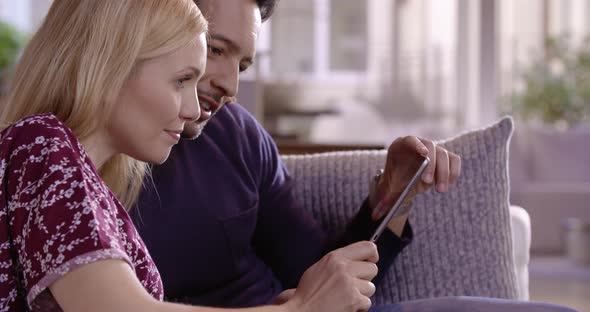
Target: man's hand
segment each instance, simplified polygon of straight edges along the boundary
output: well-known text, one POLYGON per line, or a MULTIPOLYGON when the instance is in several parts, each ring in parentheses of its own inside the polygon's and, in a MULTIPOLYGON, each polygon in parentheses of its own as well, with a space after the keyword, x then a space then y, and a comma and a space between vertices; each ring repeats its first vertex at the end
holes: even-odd
MULTIPOLYGON (((371 194, 369 203, 371 207, 373 220, 377 220, 386 215, 404 189, 408 180, 405 168, 415 162, 418 156, 428 157, 430 161, 419 182, 405 200, 404 205, 409 205, 417 194, 425 192, 434 184, 438 192, 447 192, 451 186, 455 183, 461 172, 461 160, 459 156, 437 145, 433 141, 413 136, 406 136, 395 140, 389 147, 384 172, 376 186, 374 194, 371 194)), ((401 236, 408 214, 394 217, 388 226, 396 235, 401 236)))
POLYGON ((278 295, 275 300, 275 304, 279 305, 285 303, 291 299, 294 295, 296 290, 295 288, 293 288, 285 290, 278 295))
POLYGON ((352 312, 367 311, 371 306, 370 298, 375 292, 375 286, 371 281, 378 273, 377 265, 378 255, 376 244, 365 241, 361 241, 333 251, 325 255, 322 259, 306 270, 299 283, 297 289, 284 291, 276 300, 286 306, 288 311, 308 312, 313 311, 348 311, 352 312))

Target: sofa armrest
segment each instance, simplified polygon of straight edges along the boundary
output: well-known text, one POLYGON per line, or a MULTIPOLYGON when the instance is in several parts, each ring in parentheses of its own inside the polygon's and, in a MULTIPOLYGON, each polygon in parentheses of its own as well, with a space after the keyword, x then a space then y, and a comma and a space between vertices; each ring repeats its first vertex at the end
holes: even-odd
POLYGON ((523 300, 529 300, 529 269, 531 238, 531 227, 530 216, 526 210, 519 206, 512 205, 510 208, 510 214, 512 233, 512 235, 514 262, 519 292, 518 299, 523 300))

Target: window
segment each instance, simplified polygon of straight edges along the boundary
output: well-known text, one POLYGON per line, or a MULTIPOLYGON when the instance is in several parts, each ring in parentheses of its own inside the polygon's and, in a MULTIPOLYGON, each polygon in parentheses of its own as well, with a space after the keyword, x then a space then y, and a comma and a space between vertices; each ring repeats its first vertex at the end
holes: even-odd
POLYGON ((315 78, 331 78, 338 75, 360 74, 364 75, 367 70, 368 51, 367 46, 367 14, 368 1, 348 0, 300 0, 296 1, 279 1, 279 7, 272 19, 271 32, 271 72, 278 74, 305 74, 315 78))
POLYGON ((35 31, 45 16, 51 3, 51 0, 21 0, 17 1, 11 0, 0 0, 0 19, 11 24, 21 31, 31 33, 35 31))
POLYGON ((329 72, 347 71, 354 72, 365 72, 367 68, 368 32, 367 31, 367 1, 349 0, 334 0, 330 2, 329 15, 321 17, 325 20, 329 20, 329 72))

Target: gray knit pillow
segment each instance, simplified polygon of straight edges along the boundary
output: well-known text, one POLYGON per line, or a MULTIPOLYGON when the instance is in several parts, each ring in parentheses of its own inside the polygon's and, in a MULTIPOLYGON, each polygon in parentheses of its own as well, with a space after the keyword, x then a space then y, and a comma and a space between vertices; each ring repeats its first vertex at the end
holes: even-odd
MULTIPOLYGON (((410 218, 415 234, 414 242, 408 246, 396 260, 374 297, 375 303, 389 303, 422 298, 465 295, 517 299, 518 292, 512 253, 508 195, 509 191, 507 168, 507 148, 513 129, 513 120, 507 117, 489 127, 469 132, 439 143, 462 157, 462 175, 449 193, 439 194, 433 190, 416 198, 410 218)), ((369 180, 377 169, 384 167, 385 151, 353 151, 297 156, 283 156, 284 160, 295 180, 295 193, 305 206, 327 228, 336 232, 342 231, 348 222, 356 213, 367 193, 369 180)))

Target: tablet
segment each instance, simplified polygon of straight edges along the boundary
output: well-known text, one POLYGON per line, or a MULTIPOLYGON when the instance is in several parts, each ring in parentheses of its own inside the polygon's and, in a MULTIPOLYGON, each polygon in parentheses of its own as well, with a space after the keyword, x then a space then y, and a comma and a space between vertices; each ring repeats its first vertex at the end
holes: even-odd
MULTIPOLYGON (((429 162, 429 157, 419 156, 419 160, 410 166, 414 168, 408 168, 409 172, 402 178, 409 182, 407 182, 405 187, 403 191, 387 214, 382 220, 372 236, 370 240, 375 243, 386 228, 388 224, 400 209, 406 198, 414 186, 420 181, 421 177, 429 162)), ((378 205, 382 205, 380 201, 378 205)), ((406 182, 402 180, 401 183, 406 182)))

